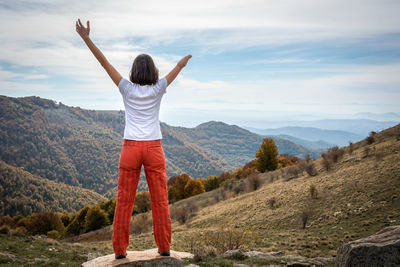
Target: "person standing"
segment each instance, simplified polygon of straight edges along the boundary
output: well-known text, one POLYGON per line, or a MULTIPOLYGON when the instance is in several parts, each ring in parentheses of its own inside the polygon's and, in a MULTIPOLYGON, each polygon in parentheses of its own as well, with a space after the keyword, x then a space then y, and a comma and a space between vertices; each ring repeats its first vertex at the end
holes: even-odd
POLYGON ((172 83, 179 73, 186 65, 192 56, 188 55, 182 58, 172 70, 164 77, 160 79, 158 71, 150 55, 144 54, 138 55, 133 62, 129 80, 122 77, 116 69, 111 65, 103 54, 92 41, 89 36, 90 30, 90 21, 85 28, 79 18, 76 22, 76 30, 96 58, 119 89, 125 106, 125 121, 124 138, 119 161, 118 192, 113 224, 112 242, 116 260, 127 257, 126 251, 129 244, 129 230, 133 206, 142 165, 143 165, 150 193, 154 236, 160 256, 170 256, 171 232, 171 221, 169 212, 165 155, 162 147, 159 114, 161 99, 166 92, 166 88, 172 83))

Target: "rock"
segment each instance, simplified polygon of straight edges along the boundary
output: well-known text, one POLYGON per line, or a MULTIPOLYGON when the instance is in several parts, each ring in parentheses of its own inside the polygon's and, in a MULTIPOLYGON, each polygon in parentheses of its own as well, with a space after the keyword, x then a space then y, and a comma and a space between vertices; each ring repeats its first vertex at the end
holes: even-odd
POLYGON ((223 253, 222 256, 224 258, 234 259, 239 260, 243 260, 249 257, 242 251, 243 250, 237 249, 235 250, 229 250, 223 253))
POLYGON ((234 264, 233 267, 249 267, 249 265, 245 264, 234 264))
POLYGON ((390 226, 384 228, 375 234, 368 237, 349 242, 345 244, 338 249, 335 267, 350 266, 400 266, 400 225, 396 226, 390 226))
POLYGON ((294 267, 309 267, 310 265, 309 263, 297 262, 289 262, 285 265, 287 266, 294 267))
POLYGON ((267 252, 265 253, 257 251, 247 251, 249 252, 245 252, 245 255, 249 256, 247 257, 258 258, 271 258, 280 257, 285 255, 284 252, 280 251, 274 252, 267 252))
POLYGON ((99 252, 94 252, 96 253, 88 253, 87 257, 87 261, 90 261, 96 258, 103 256, 104 255, 99 252))
POLYGON ((170 256, 160 256, 157 251, 159 249, 155 248, 143 251, 127 251, 127 258, 115 260, 115 254, 111 254, 93 259, 82 264, 81 267, 95 267, 122 266, 126 267, 130 266, 135 267, 143 267, 174 266, 178 267, 184 265, 183 259, 193 259, 193 254, 186 252, 179 252, 170 250, 170 256))

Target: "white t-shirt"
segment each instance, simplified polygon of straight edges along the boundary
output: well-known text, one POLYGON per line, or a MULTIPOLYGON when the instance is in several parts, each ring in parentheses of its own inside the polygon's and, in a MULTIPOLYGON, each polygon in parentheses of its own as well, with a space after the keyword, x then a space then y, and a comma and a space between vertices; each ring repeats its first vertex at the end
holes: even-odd
POLYGON ((165 77, 159 80, 155 85, 147 85, 141 86, 138 84, 133 83, 123 77, 120 81, 118 87, 123 98, 125 109, 125 122, 124 139, 137 140, 155 140, 162 139, 159 120, 159 112, 162 96, 166 93, 167 81, 165 77))

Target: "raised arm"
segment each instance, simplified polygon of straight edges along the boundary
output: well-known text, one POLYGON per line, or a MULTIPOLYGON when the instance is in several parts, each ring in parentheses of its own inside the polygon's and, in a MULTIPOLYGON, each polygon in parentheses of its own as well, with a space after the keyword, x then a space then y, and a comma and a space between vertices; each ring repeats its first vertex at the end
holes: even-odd
POLYGON ((188 62, 188 60, 193 56, 191 55, 187 55, 179 61, 175 67, 166 75, 167 82, 168 86, 177 76, 181 70, 185 67, 188 62))
POLYGON ((79 18, 77 22, 76 20, 76 30, 88 47, 99 62, 106 71, 110 77, 117 86, 122 78, 122 77, 116 69, 111 65, 103 54, 92 41, 89 36, 90 30, 90 23, 91 22, 87 21, 87 28, 84 27, 81 22, 79 18))

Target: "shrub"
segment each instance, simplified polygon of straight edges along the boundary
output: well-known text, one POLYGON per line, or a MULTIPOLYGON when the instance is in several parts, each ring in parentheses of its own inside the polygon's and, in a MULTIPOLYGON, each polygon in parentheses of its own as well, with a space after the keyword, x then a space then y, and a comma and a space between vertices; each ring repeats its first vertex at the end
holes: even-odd
POLYGON ((348 152, 350 156, 352 154, 354 150, 354 146, 353 142, 349 141, 348 152))
POLYGON ((306 227, 306 225, 308 221, 311 216, 311 211, 309 210, 305 210, 301 213, 300 217, 302 225, 302 229, 305 229, 306 227))
POLYGON ((23 217, 25 218, 20 219, 17 224, 17 227, 22 226, 22 227, 27 228, 28 224, 29 226, 30 221, 29 217, 23 217))
POLYGON ((269 171, 277 169, 278 165, 278 150, 273 139, 271 138, 265 138, 256 153, 257 165, 257 170, 261 172, 269 171))
POLYGON ((115 198, 111 199, 111 204, 107 207, 106 212, 106 214, 108 221, 109 224, 112 224, 113 222, 115 210, 116 206, 117 198, 116 196, 115 198))
POLYGON ((283 180, 288 181, 290 180, 298 177, 298 169, 296 165, 294 166, 290 166, 285 168, 286 171, 285 172, 284 177, 283 175, 283 180))
POLYGON ((224 228, 220 227, 219 229, 215 230, 208 231, 203 235, 204 243, 207 245, 215 248, 217 252, 221 254, 228 250, 238 249, 242 249, 250 246, 250 244, 255 240, 255 236, 252 231, 248 229, 246 230, 230 228, 224 228))
POLYGON ((10 231, 11 235, 16 236, 23 236, 27 235, 27 231, 25 227, 23 226, 19 226, 14 229, 10 229, 12 230, 10 231))
POLYGON ((254 191, 260 188, 262 185, 264 181, 258 174, 253 174, 248 177, 247 178, 247 184, 246 188, 247 188, 252 191, 254 191))
POLYGON ((195 214, 198 210, 198 206, 192 201, 187 201, 189 202, 186 202, 185 206, 185 210, 191 215, 195 214))
POLYGON ((34 213, 34 214, 30 216, 30 222, 27 226, 27 229, 29 233, 34 235, 37 234, 48 234, 46 233, 52 230, 58 230, 59 232, 63 232, 64 230, 64 226, 58 214, 51 212, 42 212, 40 213, 34 213))
POLYGON ((315 164, 311 162, 309 163, 305 166, 305 170, 309 176, 316 176, 318 173, 315 167, 315 164))
POLYGON ((216 253, 215 248, 210 247, 206 247, 199 245, 192 249, 192 253, 194 254, 193 260, 196 262, 198 262, 206 260, 208 258, 214 258, 216 257, 216 253))
POLYGON ((10 225, 8 226, 13 227, 15 225, 15 221, 8 215, 0 217, 0 225, 10 225))
POLYGON ((152 219, 149 213, 142 213, 134 215, 132 222, 131 220, 130 231, 131 233, 136 234, 144 233, 150 231, 152 227, 152 219))
POLYGON ((318 195, 318 193, 315 185, 311 184, 309 188, 309 191, 312 199, 317 199, 318 195))
POLYGON ((270 209, 274 209, 276 204, 276 199, 277 198, 273 197, 269 199, 268 202, 270 209))
POLYGON ((220 189, 217 189, 213 195, 215 202, 217 202, 227 199, 227 195, 225 190, 222 188, 218 188, 220 189))
POLYGON ((21 219, 25 218, 23 215, 19 214, 17 216, 16 214, 13 218, 15 224, 19 224, 18 223, 21 219))
POLYGON ((338 148, 338 146, 335 146, 328 149, 328 157, 335 163, 343 156, 344 152, 343 150, 338 148))
POLYGON ((369 145, 375 142, 375 138, 376 132, 372 131, 371 131, 369 135, 365 140, 366 140, 367 145, 369 145))
POLYGON ((188 211, 188 210, 185 209, 185 206, 172 206, 170 209, 170 217, 175 220, 179 222, 180 224, 184 224, 189 219, 190 215, 188 211))
POLYGON ((85 232, 87 232, 99 229, 106 225, 107 225, 107 218, 105 212, 98 206, 93 206, 93 207, 89 209, 85 217, 85 232))
POLYGON ((232 180, 232 177, 230 173, 228 172, 223 172, 225 173, 221 173, 217 178, 219 186, 221 186, 225 181, 230 180, 228 181, 232 180))
POLYGON ((235 194, 239 194, 243 192, 246 192, 248 187, 247 185, 248 184, 244 182, 246 181, 237 181, 239 182, 235 182, 232 189, 235 194))
POLYGON ((135 197, 133 211, 134 215, 136 213, 142 213, 151 210, 151 206, 150 193, 147 191, 141 191, 143 192, 138 192, 135 197))
POLYGON ((71 216, 68 214, 63 214, 60 219, 61 219, 62 222, 65 227, 66 227, 70 224, 71 220, 71 216))
POLYGON ((52 230, 48 232, 47 233, 47 237, 50 238, 54 239, 56 240, 61 238, 61 237, 60 233, 56 230, 52 230))
POLYGON ((331 161, 329 157, 328 158, 328 154, 324 153, 322 155, 322 164, 326 171, 329 171, 331 167, 331 161))
POLYGON ((66 228, 66 233, 70 235, 78 235, 82 232, 84 231, 85 223, 85 218, 87 213, 90 208, 87 206, 86 206, 76 213, 73 217, 72 216, 71 222, 66 228))
POLYGON ((302 175, 306 168, 308 164, 307 163, 305 160, 300 161, 297 165, 296 164, 298 171, 299 175, 302 175))
POLYGON ((1 226, 0 227, 0 234, 9 234, 10 232, 10 226, 6 224, 5 224, 1 226))

